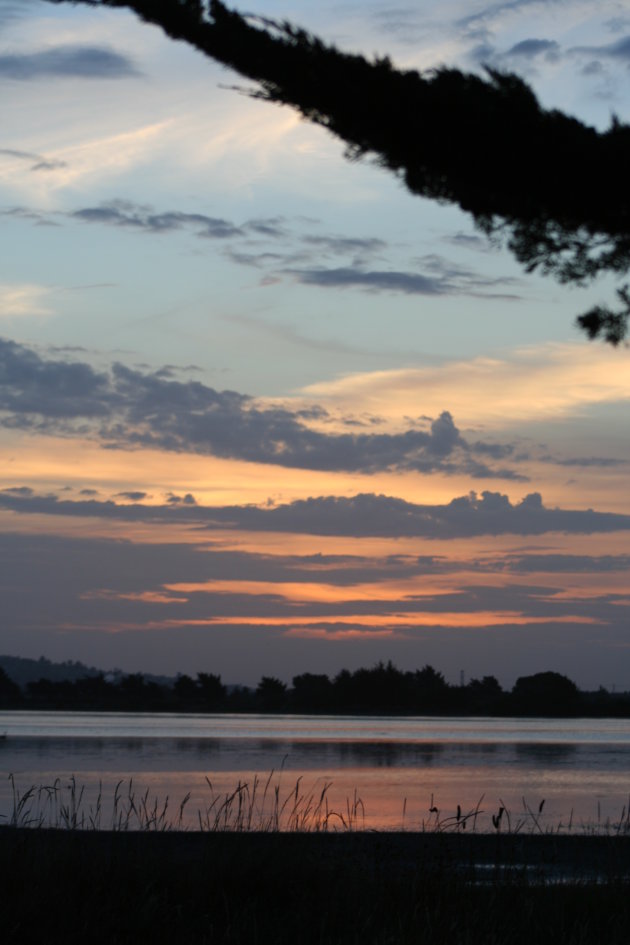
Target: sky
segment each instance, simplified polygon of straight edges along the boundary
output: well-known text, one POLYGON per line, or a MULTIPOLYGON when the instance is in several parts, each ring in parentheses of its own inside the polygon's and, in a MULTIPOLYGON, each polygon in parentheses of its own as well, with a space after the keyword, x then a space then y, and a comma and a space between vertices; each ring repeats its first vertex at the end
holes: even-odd
MULTIPOLYGON (((451 682, 493 674, 507 688, 521 675, 554 669, 586 688, 630 689, 630 351, 587 341, 574 325, 575 316, 595 304, 613 301, 615 283, 605 277, 582 289, 524 272, 505 249, 489 243, 463 212, 414 197, 374 162, 346 160, 343 144, 286 109, 251 98, 244 80, 125 11, 53 4, 40 0, 0 0, 0 653, 164 674, 215 672, 227 682, 255 685, 262 675, 334 674, 390 659, 403 670, 433 665, 451 682)), ((242 11, 293 21, 345 50, 389 56, 402 69, 452 66, 479 73, 486 64, 524 76, 546 108, 560 108, 603 131, 614 116, 629 122, 630 12, 623 0, 442 0, 334 0, 248 0, 242 11)))

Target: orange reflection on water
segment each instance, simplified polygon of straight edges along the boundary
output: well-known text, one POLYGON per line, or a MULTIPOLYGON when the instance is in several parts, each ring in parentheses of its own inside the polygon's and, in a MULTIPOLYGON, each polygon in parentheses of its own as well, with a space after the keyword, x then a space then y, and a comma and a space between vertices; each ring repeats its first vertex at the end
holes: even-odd
MULTIPOLYGON (((627 785, 623 778, 588 769, 526 771, 488 765, 458 767, 432 762, 423 767, 350 767, 328 771, 294 770, 272 775, 265 805, 258 808, 269 816, 274 806, 274 788, 278 786, 280 802, 289 801, 284 810, 290 812, 295 790, 303 805, 316 808, 324 793, 321 815, 329 814, 329 829, 344 829, 344 824, 359 829, 414 830, 457 829, 457 809, 467 820, 467 829, 493 833, 492 817, 503 805, 506 809, 502 829, 531 832, 571 829, 578 831, 619 821, 627 798, 627 785)), ((256 782, 256 797, 261 800, 267 778, 254 771, 212 772, 179 775, 182 796, 191 791, 188 813, 191 826, 199 824, 198 811, 202 816, 214 802, 210 815, 240 786, 246 786, 250 798, 256 782)))
MULTIPOLYGON (((422 767, 355 767, 263 773, 253 770, 127 771, 122 779, 119 771, 82 771, 76 780, 82 790, 82 810, 94 810, 100 797, 103 830, 111 825, 115 794, 119 794, 118 813, 127 809, 130 792, 137 799, 146 796, 161 812, 167 800, 165 823, 185 829, 261 829, 265 828, 343 831, 349 829, 408 831, 458 830, 458 807, 469 831, 495 832, 491 818, 503 805, 502 829, 517 832, 578 832, 613 829, 622 817, 627 797, 627 785, 622 778, 584 769, 523 772, 504 766, 445 766, 432 762, 422 767)), ((0 813, 6 817, 12 806, 8 787, 0 788, 0 813)), ((59 782, 57 769, 38 771, 40 785, 59 782)), ((18 792, 31 786, 17 776, 18 792)), ((139 829, 139 823, 131 817, 130 829, 139 829)), ((60 787, 67 788, 68 778, 63 774, 60 787)))

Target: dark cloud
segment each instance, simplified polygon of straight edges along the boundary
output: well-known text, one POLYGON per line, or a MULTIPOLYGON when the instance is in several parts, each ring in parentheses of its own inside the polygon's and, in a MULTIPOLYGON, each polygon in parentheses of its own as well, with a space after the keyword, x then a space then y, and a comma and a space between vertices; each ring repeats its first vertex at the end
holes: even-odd
MULTIPOLYGON (((187 230, 197 238, 222 241, 222 253, 234 263, 263 271, 262 285, 274 285, 289 276, 301 284, 329 288, 360 289, 371 292, 398 292, 411 295, 436 295, 466 294, 474 297, 518 301, 522 296, 513 291, 504 291, 520 286, 521 281, 512 277, 488 277, 456 264, 434 253, 411 260, 410 269, 375 268, 373 263, 384 260, 389 245, 379 238, 292 232, 285 218, 254 219, 238 224, 226 219, 203 214, 178 211, 160 211, 122 199, 117 199, 98 206, 84 207, 65 215, 75 221, 124 228, 155 235, 187 230), (320 263, 335 259, 336 265, 332 268, 320 263)), ((39 223, 50 222, 51 217, 39 212, 17 207, 0 213, 7 216, 34 220, 39 223)), ((489 248, 488 240, 467 236, 466 246, 489 248)), ((456 235, 451 242, 461 245, 465 237, 456 235)))
POLYGON ((40 155, 30 152, 12 149, 0 149, 0 155, 17 158, 31 163, 30 170, 35 172, 40 171, 46 171, 59 169, 67 166, 67 162, 55 159, 50 160, 40 155))
MULTIPOLYGON (((559 457, 547 452, 536 455, 536 460, 542 462, 564 467, 600 468, 604 469, 622 467, 628 465, 628 460, 615 457, 595 456, 559 457)), ((512 454, 514 460, 518 461, 533 457, 526 455, 512 454)))
POLYGON ((582 75, 587 77, 594 76, 598 77, 604 75, 606 71, 602 63, 596 60, 593 60, 584 65, 580 71, 582 75))
POLYGON ((247 527, 255 528, 257 521, 271 529, 330 535, 403 536, 420 536, 430 538, 451 538, 506 534, 535 535, 550 532, 583 533, 603 532, 630 529, 630 516, 589 511, 569 511, 544 508, 540 495, 534 493, 527 496, 519 503, 511 504, 507 496, 486 491, 479 495, 473 494, 455 499, 443 506, 415 505, 396 498, 366 494, 349 499, 332 497, 302 500, 270 510, 251 510, 251 515, 244 511, 247 527))
POLYGON ((521 284, 521 280, 513 277, 486 277, 475 271, 458 264, 454 264, 437 253, 433 253, 419 257, 418 264, 439 278, 455 292, 461 292, 478 297, 500 297, 506 299, 516 299, 520 297, 514 294, 497 296, 493 293, 486 294, 486 290, 501 287, 516 286, 521 284))
POLYGON ((297 262, 302 258, 302 254, 296 253, 286 255, 282 253, 266 251, 262 252, 244 252, 236 250, 228 250, 228 257, 236 264, 262 269, 274 268, 289 263, 297 262))
POLYGON ((504 55, 505 58, 514 58, 533 59, 543 56, 549 61, 554 61, 559 58, 560 50, 560 46, 556 41, 543 39, 529 38, 518 43, 511 47, 504 55))
POLYGON ((143 230, 153 233, 167 233, 187 227, 193 228, 197 236, 204 238, 225 238, 243 235, 243 230, 226 220, 195 213, 193 214, 173 211, 160 213, 156 213, 150 208, 142 207, 123 201, 115 201, 106 205, 77 210, 71 214, 72 218, 85 222, 105 224, 143 230))
POLYGON ((18 487, 12 487, 6 488, 0 491, 7 494, 12 495, 27 497, 34 495, 34 492, 32 488, 24 486, 18 487))
POLYGON ((0 31, 14 21, 24 17, 30 15, 31 11, 30 9, 37 0, 3 0, 0 3, 0 31))
POLYGON ((626 15, 622 16, 616 16, 604 22, 604 26, 612 33, 617 34, 630 27, 630 15, 626 15))
MULTIPOLYGON (((19 488, 0 492, 0 508, 23 514, 46 514, 74 517, 91 517, 131 522, 187 524, 208 529, 228 529, 328 536, 448 539, 510 534, 528 536, 559 532, 569 534, 591 534, 630 530, 630 515, 583 510, 566 510, 545 507, 539 494, 529 494, 522 501, 513 503, 503 494, 486 491, 456 498, 444 505, 418 505, 397 498, 366 493, 349 498, 332 496, 306 499, 274 507, 236 506, 199 506, 192 496, 168 497, 165 505, 121 504, 109 501, 59 499, 56 495, 21 494, 19 488)), ((517 569, 526 558, 506 558, 517 569)))
POLYGON ((575 466, 586 467, 592 467, 611 468, 628 465, 627 460, 623 460, 610 457, 602 457, 592 456, 590 457, 582 457, 559 459, 551 460, 558 465, 571 467, 575 466))
POLYGON ((139 75, 134 63, 127 57, 105 47, 93 46, 73 46, 69 45, 28 53, 0 55, 0 77, 18 80, 29 80, 45 78, 115 79, 139 75))
POLYGON ((35 351, 10 341, 0 339, 0 411, 7 414, 3 423, 20 427, 20 418, 39 417, 54 420, 105 417, 112 411, 116 399, 107 375, 96 371, 86 363, 42 359, 35 351))
MULTIPOLYGON (((129 500, 133 502, 139 502, 148 497, 148 493, 141 491, 124 491, 115 494, 114 498, 124 498, 129 500)), ((91 494, 96 494, 95 490, 90 490, 91 494)), ((85 495, 85 489, 84 492, 85 495)))
POLYGON ((484 66, 492 66, 501 70, 531 71, 540 60, 550 63, 558 63, 564 54, 560 46, 555 40, 531 37, 521 41, 515 44, 507 50, 501 51, 489 42, 483 42, 475 46, 469 54, 469 59, 476 64, 484 66))
POLYGON ((486 458, 502 458, 511 454, 511 447, 467 442, 446 410, 425 429, 410 428, 400 433, 359 432, 329 433, 311 428, 308 423, 328 416, 317 404, 307 410, 259 405, 253 398, 233 391, 218 391, 199 382, 173 380, 157 372, 141 372, 117 363, 108 371, 96 371, 88 364, 76 361, 42 359, 35 351, 10 341, 0 341, 0 424, 6 427, 59 435, 91 437, 109 448, 148 448, 215 456, 295 468, 366 473, 396 468, 423 472, 462 473, 484 478, 523 479, 520 474, 508 468, 494 469, 486 464, 486 458))
POLYGON ((441 259, 442 266, 437 266, 435 257, 427 257, 424 262, 427 272, 423 273, 391 270, 367 270, 360 266, 315 269, 289 268, 284 271, 294 276, 300 283, 328 288, 360 288, 374 292, 397 292, 413 295, 447 295, 464 293, 480 297, 519 299, 519 295, 513 294, 507 295, 503 293, 499 296, 495 293, 480 290, 513 283, 513 279, 487 279, 462 268, 448 265, 441 259))
POLYGON ((70 214, 72 218, 86 222, 134 228, 152 233, 163 233, 186 228, 193 230, 196 236, 203 238, 244 238, 251 242, 258 243, 260 237, 278 242, 287 241, 292 245, 290 251, 231 251, 231 258, 242 264, 259 266, 264 265, 276 266, 312 256, 314 251, 337 257, 343 255, 366 256, 385 249, 387 244, 378 238, 368 237, 351 237, 328 235, 301 235, 293 233, 288 229, 287 221, 281 217, 248 220, 241 224, 201 214, 176 211, 156 212, 152 207, 140 206, 130 201, 119 199, 99 206, 80 209, 70 214))
POLYGON ((366 253, 370 254, 384 250, 388 246, 383 240, 376 238, 358 238, 327 236, 305 236, 304 243, 325 250, 331 254, 336 256, 340 254, 357 254, 361 255, 366 253))
POLYGON ((409 294, 434 295, 451 293, 453 287, 444 280, 415 273, 392 271, 366 271, 356 268, 323 269, 307 270, 286 270, 295 276, 302 284, 319 286, 329 288, 359 287, 374 291, 391 291, 409 294))
POLYGON ((33 223, 37 226, 59 226, 59 223, 49 215, 39 211, 23 207, 14 207, 0 210, 0 217, 5 217, 10 219, 15 219, 27 221, 33 223))
POLYGON ((618 39, 613 43, 596 46, 586 46, 572 47, 568 52, 583 55, 585 54, 591 57, 597 57, 613 59, 630 62, 630 35, 618 39))
POLYGON ((478 251, 487 252, 491 250, 492 246, 488 238, 459 231, 448 238, 448 242, 452 243, 457 246, 478 251))
POLYGON ((529 573, 581 573, 588 574, 605 573, 630 570, 630 555, 606 555, 600 556, 565 554, 530 554, 521 555, 507 555, 502 560, 502 567, 509 571, 529 573))
POLYGON ((284 219, 279 217, 265 219, 253 220, 248 221, 247 227, 252 233, 273 238, 282 238, 288 236, 284 219))
POLYGON ((474 452, 483 455, 492 457, 494 459, 502 459, 507 457, 513 455, 513 446, 504 444, 489 443, 482 441, 475 441, 471 445, 474 452))
POLYGON ((194 497, 191 493, 186 493, 183 497, 172 493, 168 493, 166 500, 170 506, 196 506, 197 503, 194 497))

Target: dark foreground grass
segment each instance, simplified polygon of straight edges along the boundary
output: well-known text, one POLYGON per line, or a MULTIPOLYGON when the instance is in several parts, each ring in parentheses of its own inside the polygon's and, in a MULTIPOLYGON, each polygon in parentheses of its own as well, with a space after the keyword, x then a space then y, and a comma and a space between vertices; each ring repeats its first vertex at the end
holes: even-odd
POLYGON ((330 834, 236 833, 133 833, 2 828, 0 834, 1 939, 5 943, 82 943, 114 945, 136 943, 240 943, 272 945, 360 945, 434 945, 477 945, 562 945, 630 942, 630 854, 627 838, 358 833, 330 834))

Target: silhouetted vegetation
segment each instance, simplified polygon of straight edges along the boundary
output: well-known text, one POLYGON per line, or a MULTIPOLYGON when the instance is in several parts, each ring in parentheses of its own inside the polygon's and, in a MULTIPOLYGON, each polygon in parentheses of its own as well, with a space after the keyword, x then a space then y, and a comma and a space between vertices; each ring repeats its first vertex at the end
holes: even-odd
POLYGON ((19 687, 14 681, 10 679, 4 669, 0 666, 0 707, 5 708, 13 707, 20 702, 22 695, 19 687))
POLYGON ((174 680, 159 682, 140 673, 122 674, 110 679, 102 673, 77 679, 40 679, 19 687, 0 666, 0 707, 18 709, 102 711, 303 713, 324 714, 361 714, 596 717, 615 716, 630 717, 630 693, 611 693, 603 687, 594 692, 582 692, 567 676, 550 671, 519 677, 511 691, 504 690, 494 675, 471 679, 466 685, 450 685, 441 673, 429 665, 412 671, 399 669, 390 662, 352 671, 343 668, 333 679, 323 674, 304 673, 294 676, 290 687, 278 677, 263 675, 256 688, 225 685, 218 674, 200 672, 194 677, 181 673, 174 680))
MULTIPOLYGON (((459 205, 486 234, 502 240, 528 272, 539 270, 580 286, 602 272, 625 274, 630 266, 630 212, 626 182, 630 153, 630 127, 614 119, 604 134, 559 111, 542 109, 531 89, 519 76, 487 68, 485 78, 444 67, 422 75, 414 70, 396 70, 388 58, 374 59, 343 53, 294 25, 236 13, 217 0, 162 0, 73 0, 95 6, 128 7, 140 17, 257 83, 253 96, 292 107, 345 142, 348 156, 354 159, 369 155, 398 176, 414 195, 459 205)), ((617 344, 626 336, 630 311, 630 294, 626 286, 618 290, 620 312, 597 305, 577 319, 587 335, 617 344)))
POLYGON ((620 865, 627 866, 627 845, 613 838, 497 837, 403 834, 159 833, 123 833, 0 829, 0 881, 3 893, 2 932, 6 945, 45 941, 46 945, 104 945, 250 943, 281 945, 442 945, 446 943, 473 945, 585 945, 591 943, 626 945, 630 935, 630 898, 620 865), (601 860, 605 868, 601 882, 574 881, 560 886, 545 880, 545 865, 583 860, 601 860))

